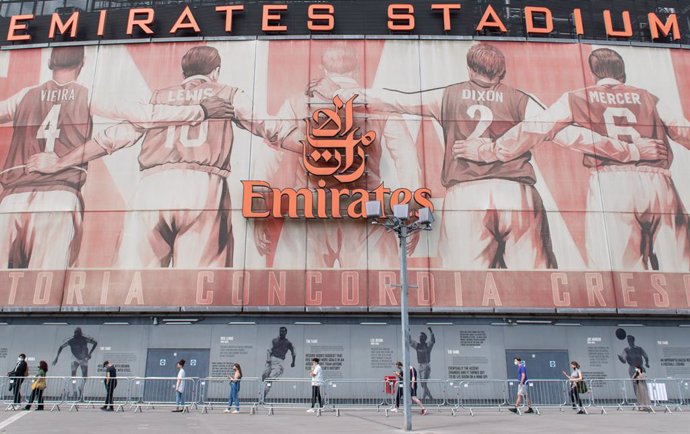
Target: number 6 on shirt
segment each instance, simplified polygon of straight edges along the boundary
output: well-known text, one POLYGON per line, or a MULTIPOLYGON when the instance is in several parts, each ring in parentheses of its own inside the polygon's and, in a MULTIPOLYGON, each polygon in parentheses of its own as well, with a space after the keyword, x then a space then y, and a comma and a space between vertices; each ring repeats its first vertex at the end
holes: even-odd
POLYGON ((607 107, 603 114, 608 136, 623 141, 639 139, 642 135, 633 127, 637 123, 637 119, 634 113, 630 109, 623 107, 607 107), (616 118, 624 118, 627 122, 628 125, 621 125, 616 123, 616 118))

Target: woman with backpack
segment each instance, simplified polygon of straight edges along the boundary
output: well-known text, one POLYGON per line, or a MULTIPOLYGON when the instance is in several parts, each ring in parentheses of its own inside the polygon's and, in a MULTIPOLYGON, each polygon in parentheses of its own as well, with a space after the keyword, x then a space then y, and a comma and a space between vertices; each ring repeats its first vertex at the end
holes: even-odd
POLYGON ((568 378, 570 389, 569 393, 573 409, 579 409, 577 414, 587 414, 584 410, 580 396, 580 393, 587 393, 587 385, 583 378, 579 363, 573 360, 570 365, 571 369, 570 375, 563 370, 563 374, 568 378))

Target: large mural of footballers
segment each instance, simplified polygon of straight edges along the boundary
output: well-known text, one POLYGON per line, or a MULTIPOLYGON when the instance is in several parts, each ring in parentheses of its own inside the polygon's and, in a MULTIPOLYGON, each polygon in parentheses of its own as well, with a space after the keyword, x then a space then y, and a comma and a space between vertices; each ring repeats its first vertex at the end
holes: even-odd
MULTIPOLYGON (((415 308, 470 307, 687 308, 690 279, 689 199, 690 125, 685 116, 684 82, 690 63, 683 50, 545 43, 375 40, 248 40, 206 43, 139 44, 130 46, 66 47, 13 51, 0 57, 0 143, 0 228, 0 266, 16 291, 3 296, 8 304, 91 305, 264 305, 289 308, 315 306, 391 307, 399 303, 394 286, 400 251, 393 236, 362 218, 336 217, 363 209, 364 195, 387 203, 413 200, 392 191, 428 189, 437 220, 431 233, 411 238, 403 253, 410 255, 411 281, 420 288, 410 297, 415 308), (266 207, 283 190, 322 191, 326 218, 247 218, 246 180, 258 180, 273 188, 264 198, 266 207), (366 151, 345 162, 335 139, 327 150, 313 148, 314 125, 339 101, 354 141, 367 139, 366 151), (9 276, 10 269, 26 269, 22 280, 9 276), (219 293, 221 281, 232 281, 233 290, 219 293), (329 173, 334 160, 347 169, 329 173), (95 285, 101 293, 85 291, 95 285)), ((309 215, 304 201, 295 203, 297 215, 309 215)), ((278 199, 277 211, 294 206, 278 199)))

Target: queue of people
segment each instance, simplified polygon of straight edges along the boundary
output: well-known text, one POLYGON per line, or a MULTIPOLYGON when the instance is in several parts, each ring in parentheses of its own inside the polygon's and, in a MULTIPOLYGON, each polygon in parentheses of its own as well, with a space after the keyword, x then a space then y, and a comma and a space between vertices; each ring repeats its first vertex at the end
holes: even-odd
MULTIPOLYGON (((579 414, 586 414, 581 395, 589 391, 579 363, 571 360, 570 372, 562 371, 568 382, 568 395, 573 409, 579 414)), ((526 405, 527 409, 524 413, 534 413, 530 394, 526 363, 518 356, 512 360, 517 368, 517 388, 515 406, 508 410, 519 415, 521 406, 526 405)), ((23 410, 30 410, 34 403, 39 411, 44 409, 44 392, 47 386, 48 363, 42 359, 31 384, 31 394, 23 410)), ((651 412, 652 406, 646 380, 646 370, 642 365, 636 365, 631 379, 637 403, 636 409, 640 411, 651 412)), ((311 378, 311 407, 306 411, 312 413, 316 411, 316 405, 323 409, 323 400, 321 389, 324 384, 324 374, 319 358, 312 358, 309 374, 311 378)), ((29 373, 29 367, 26 361, 26 355, 22 353, 18 357, 14 369, 7 374, 10 379, 10 390, 13 394, 13 405, 18 405, 22 402, 21 387, 29 373)), ((228 376, 229 383, 228 406, 224 413, 238 414, 240 410, 239 392, 243 373, 239 363, 233 363, 231 372, 228 376)), ((114 411, 114 393, 117 386, 117 370, 112 362, 106 360, 102 365, 105 373, 104 383, 106 399, 100 410, 107 411, 114 411)), ((185 407, 186 372, 184 368, 186 361, 181 358, 176 365, 178 371, 174 387, 177 407, 172 412, 183 412, 185 407)), ((404 393, 404 371, 402 362, 397 361, 394 372, 395 402, 389 411, 398 412, 404 393)), ((409 366, 411 400, 421 408, 421 414, 426 415, 427 411, 417 394, 418 382, 418 370, 413 366, 409 366)))
MULTIPOLYGON (((576 414, 582 415, 587 414, 582 403, 581 394, 586 394, 589 390, 587 384, 580 368, 580 364, 576 361, 571 361, 570 366, 571 372, 569 373, 562 371, 568 382, 569 397, 573 410, 576 410, 576 414)), ((527 370, 525 362, 516 356, 513 361, 517 367, 518 379, 517 393, 515 407, 508 409, 514 413, 518 413, 522 402, 526 403, 527 407, 526 413, 534 413, 529 392, 529 381, 527 375, 527 370)), ((651 403, 646 382, 646 371, 640 364, 636 368, 632 377, 634 391, 636 399, 636 409, 640 411, 652 412, 651 403)))

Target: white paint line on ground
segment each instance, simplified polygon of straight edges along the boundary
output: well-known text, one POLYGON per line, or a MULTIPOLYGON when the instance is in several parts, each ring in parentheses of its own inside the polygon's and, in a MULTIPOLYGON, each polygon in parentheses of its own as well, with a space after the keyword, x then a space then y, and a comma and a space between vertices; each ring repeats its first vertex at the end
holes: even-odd
POLYGON ((0 430, 5 428, 23 417, 29 414, 30 412, 23 411, 1 422, 0 423, 0 430))

